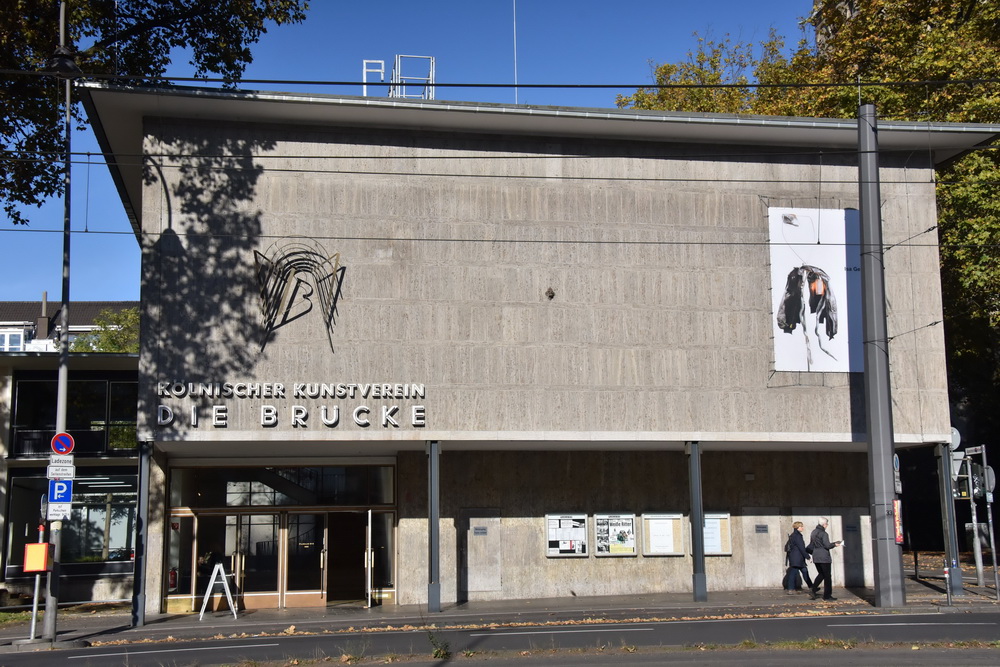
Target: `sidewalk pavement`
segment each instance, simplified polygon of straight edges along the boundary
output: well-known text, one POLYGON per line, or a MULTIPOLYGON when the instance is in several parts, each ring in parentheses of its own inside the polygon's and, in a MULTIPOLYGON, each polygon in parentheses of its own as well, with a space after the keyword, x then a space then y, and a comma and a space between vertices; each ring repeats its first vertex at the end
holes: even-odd
MULTIPOLYGON (((572 624, 645 620, 689 620, 693 618, 768 617, 819 614, 926 613, 1000 609, 993 587, 977 588, 966 579, 964 596, 956 596, 948 607, 943 578, 923 574, 919 580, 911 575, 906 578, 906 607, 890 609, 875 607, 873 589, 835 589, 836 602, 811 601, 807 594, 789 595, 779 589, 709 592, 707 602, 694 602, 690 592, 598 597, 578 597, 532 600, 444 603, 441 612, 429 613, 424 605, 384 605, 368 609, 356 603, 314 608, 240 611, 236 619, 230 611, 206 612, 201 621, 198 614, 147 614, 143 627, 131 627, 131 610, 125 605, 86 604, 60 610, 56 621, 59 642, 88 642, 92 645, 222 638, 233 636, 253 636, 306 633, 316 634, 395 628, 493 626, 572 624)), ((0 652, 49 649, 50 644, 14 644, 29 637, 29 622, 0 627, 0 652)), ((42 622, 37 623, 36 634, 41 634, 42 622)))

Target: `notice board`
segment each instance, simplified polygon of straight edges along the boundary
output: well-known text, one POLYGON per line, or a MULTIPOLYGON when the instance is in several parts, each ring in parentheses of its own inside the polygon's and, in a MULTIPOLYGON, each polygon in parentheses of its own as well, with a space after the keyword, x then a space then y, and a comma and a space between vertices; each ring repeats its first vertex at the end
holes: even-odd
POLYGON ((547 557, 585 557, 589 556, 588 545, 587 514, 549 514, 545 515, 547 547, 546 553, 547 557))
POLYGON ((642 543, 644 556, 682 556, 684 552, 684 544, 683 515, 679 513, 650 513, 642 515, 641 520, 642 543))

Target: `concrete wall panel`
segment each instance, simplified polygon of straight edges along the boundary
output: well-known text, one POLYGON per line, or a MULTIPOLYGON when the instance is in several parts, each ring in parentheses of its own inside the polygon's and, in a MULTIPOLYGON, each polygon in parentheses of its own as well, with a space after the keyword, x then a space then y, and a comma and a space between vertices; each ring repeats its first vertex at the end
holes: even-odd
MULTIPOLYGON (((856 169, 848 163, 807 164, 804 157, 729 158, 725 149, 543 139, 515 139, 205 124, 148 120, 147 149, 164 156, 144 199, 144 224, 150 233, 145 260, 144 376, 150 381, 419 382, 428 387, 426 431, 401 430, 392 437, 423 439, 429 431, 474 439, 484 433, 653 432, 678 441, 691 432, 710 432, 722 440, 785 438, 807 431, 850 440, 859 434, 860 404, 855 388, 843 380, 772 373, 766 210, 768 205, 855 205, 856 169), (277 330, 263 350, 253 253, 303 239, 339 256, 347 269, 330 351, 321 319, 305 317, 277 330), (197 344, 177 345, 199 321, 197 344), (810 180, 824 178, 822 192, 810 180)), ((892 358, 900 438, 913 442, 948 430, 942 339, 933 337, 914 353, 904 348, 892 358)), ((939 318, 940 298, 935 250, 899 246, 887 253, 890 331, 906 331, 939 318)), ((933 225, 933 210, 912 205, 912 199, 933 201, 922 171, 899 169, 888 156, 885 169, 912 182, 885 186, 887 245, 933 225)), ((272 429, 260 427, 260 402, 230 401, 226 431, 287 440, 287 420, 272 429)), ((380 437, 347 424, 323 434, 335 439, 380 437)), ((197 430, 178 419, 160 437, 181 438, 197 430)), ((159 400, 146 383, 142 408, 148 424, 159 400)), ((165 401, 184 413, 193 405, 188 399, 165 401)))

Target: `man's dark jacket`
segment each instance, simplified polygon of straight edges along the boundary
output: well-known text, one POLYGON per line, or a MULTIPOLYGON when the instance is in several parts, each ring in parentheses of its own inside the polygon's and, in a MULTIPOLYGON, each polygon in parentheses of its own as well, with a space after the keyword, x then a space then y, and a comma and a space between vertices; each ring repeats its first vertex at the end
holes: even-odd
POLYGON ((814 563, 832 563, 832 559, 830 550, 836 546, 830 541, 829 536, 824 527, 820 524, 811 532, 810 545, 812 548, 812 558, 814 563))

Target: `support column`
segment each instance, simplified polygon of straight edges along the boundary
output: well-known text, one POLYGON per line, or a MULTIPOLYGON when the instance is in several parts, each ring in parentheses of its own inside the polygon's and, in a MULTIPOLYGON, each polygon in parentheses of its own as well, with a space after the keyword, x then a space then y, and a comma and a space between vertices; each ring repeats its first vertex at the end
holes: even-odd
POLYGON ((440 443, 437 441, 427 442, 428 465, 428 612, 441 612, 440 571, 440 477, 439 469, 440 443))
POLYGON ((138 484, 137 505, 136 509, 137 519, 135 544, 133 596, 132 607, 132 627, 142 627, 145 622, 146 598, 146 580, 145 573, 147 557, 149 486, 149 479, 150 455, 152 448, 152 442, 139 442, 138 484))
POLYGON ((865 395, 868 444, 869 492, 874 557, 875 603, 877 607, 900 607, 905 605, 901 547, 895 543, 893 516, 894 480, 892 461, 894 451, 886 315, 876 112, 874 104, 860 106, 858 116, 859 190, 861 225, 861 252, 865 395))
POLYGON ((689 462, 690 514, 691 525, 693 572, 692 576, 693 600, 697 602, 707 601, 707 581, 705 571, 704 531, 704 518, 700 454, 700 443, 695 441, 685 443, 685 452, 688 456, 689 462))

